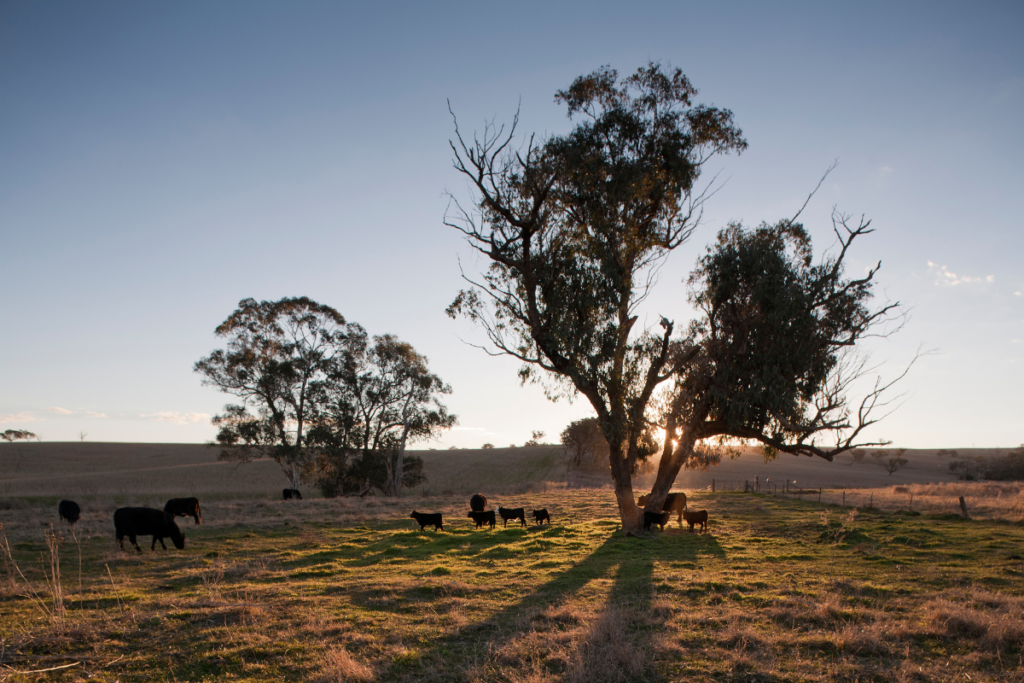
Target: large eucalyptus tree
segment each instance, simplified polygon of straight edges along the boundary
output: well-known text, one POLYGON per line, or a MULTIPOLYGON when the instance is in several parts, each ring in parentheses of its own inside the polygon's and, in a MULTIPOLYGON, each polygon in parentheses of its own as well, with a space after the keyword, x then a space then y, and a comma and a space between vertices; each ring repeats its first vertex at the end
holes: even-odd
POLYGON ((488 125, 481 137, 464 138, 457 124, 452 146, 455 168, 467 178, 476 192, 468 209, 453 197, 446 224, 462 232, 471 246, 490 261, 489 269, 456 296, 447 313, 463 315, 483 326, 493 352, 521 359, 520 379, 541 382, 550 396, 582 394, 591 405, 609 447, 609 462, 624 531, 633 534, 641 529, 642 515, 634 501, 631 472, 648 452, 643 439, 653 424, 669 432, 649 508, 658 510, 682 465, 707 465, 709 451, 696 447, 699 440, 722 435, 762 441, 770 451, 809 452, 831 458, 838 450, 820 450, 812 437, 821 430, 844 430, 846 376, 837 379, 839 349, 855 342, 892 310, 866 311, 874 270, 864 279, 847 283, 842 277, 844 256, 852 239, 869 231, 866 224, 840 235, 841 253, 812 268, 809 238, 793 218, 766 232, 753 232, 754 246, 778 270, 765 280, 747 249, 750 234, 736 226, 709 252, 691 281, 696 302, 706 317, 678 336, 673 322, 663 315, 658 329, 638 329, 638 310, 653 285, 658 264, 689 238, 699 221, 706 193, 695 189, 703 167, 714 155, 743 151, 747 145, 729 110, 692 103, 697 91, 679 69, 666 70, 653 62, 620 81, 616 71, 606 67, 578 79, 555 97, 578 122, 569 133, 540 140, 533 136, 514 149, 518 115, 508 131, 488 125), (751 357, 737 335, 757 319, 755 307, 774 296, 779 307, 760 328, 774 337, 768 347, 751 357), (751 369, 774 380, 759 393, 744 395, 742 377, 751 369), (814 418, 805 411, 824 391, 829 397, 814 418), (747 409, 730 409, 736 395, 746 397, 747 409), (744 256, 738 260, 729 255, 742 244, 744 256), (723 321, 732 326, 723 338, 723 321))

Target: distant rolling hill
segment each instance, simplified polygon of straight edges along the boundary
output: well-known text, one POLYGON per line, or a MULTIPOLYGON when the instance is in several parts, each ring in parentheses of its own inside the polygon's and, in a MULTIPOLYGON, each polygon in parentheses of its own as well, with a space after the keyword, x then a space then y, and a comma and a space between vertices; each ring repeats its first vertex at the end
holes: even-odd
MULTIPOLYGON (((265 460, 243 465, 218 461, 218 448, 193 444, 75 443, 28 443, 0 444, 0 496, 53 496, 66 497, 113 494, 126 503, 146 504, 144 499, 175 495, 261 496, 276 497, 287 483, 276 462, 265 460)), ((767 464, 759 453, 748 451, 705 472, 681 471, 675 487, 686 490, 710 487, 713 479, 720 488, 758 479, 762 485, 789 480, 802 488, 862 488, 905 484, 954 481, 956 477, 949 471, 950 455, 939 456, 935 450, 907 450, 908 466, 890 476, 869 456, 855 464, 847 454, 830 463, 819 458, 784 455, 767 464)), ((560 445, 512 448, 412 451, 423 458, 428 481, 414 492, 429 495, 447 493, 467 494, 479 491, 513 491, 542 487, 545 482, 592 486, 611 485, 607 469, 570 470, 560 445)), ((961 449, 959 456, 1001 453, 1011 449, 961 449)), ((654 475, 637 476, 634 489, 650 488, 654 475)), ((310 485, 304 486, 307 495, 319 495, 310 485)))

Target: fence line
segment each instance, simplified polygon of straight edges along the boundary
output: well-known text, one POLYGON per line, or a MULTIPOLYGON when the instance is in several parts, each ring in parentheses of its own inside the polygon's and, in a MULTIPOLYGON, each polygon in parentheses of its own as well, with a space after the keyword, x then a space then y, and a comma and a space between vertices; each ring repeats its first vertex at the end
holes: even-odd
MULTIPOLYGON (((810 499, 821 504, 870 509, 875 507, 875 492, 879 493, 879 508, 914 510, 914 492, 907 491, 904 498, 896 493, 887 494, 878 488, 803 488, 797 486, 795 480, 772 481, 766 478, 765 482, 761 482, 759 476, 751 480, 724 480, 712 479, 710 486, 694 489, 695 492, 741 491, 748 493, 759 493, 772 496, 789 497, 804 500, 810 499)), ((950 498, 947 511, 945 504, 935 505, 935 496, 929 496, 923 506, 919 501, 919 507, 935 511, 945 511, 957 514, 965 518, 969 516, 964 496, 950 498)))

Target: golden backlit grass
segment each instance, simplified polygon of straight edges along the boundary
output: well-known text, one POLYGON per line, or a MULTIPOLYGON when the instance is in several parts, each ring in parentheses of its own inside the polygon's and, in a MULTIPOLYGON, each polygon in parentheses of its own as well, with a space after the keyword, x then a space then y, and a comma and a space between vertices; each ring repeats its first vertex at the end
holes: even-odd
MULTIPOLYGON (((0 680, 245 681, 726 681, 875 681, 956 680, 1019 681, 1024 671, 1024 527, 1014 523, 875 511, 851 512, 801 500, 737 493, 693 493, 690 505, 710 512, 710 534, 691 534, 675 526, 639 539, 621 537, 610 490, 569 490, 550 486, 541 491, 493 495, 492 504, 549 508, 553 526, 476 531, 465 516, 467 496, 283 501, 214 500, 204 505, 204 525, 180 521, 188 539, 185 551, 117 552, 109 517, 85 506, 77 543, 58 525, 66 615, 61 619, 26 596, 26 582, 7 568, 0 587, 0 680), (406 516, 413 509, 446 514, 445 532, 420 532, 406 516), (71 668, 35 674, 15 674, 67 665, 71 668), (82 553, 81 588, 78 582, 78 548, 82 553)), ((14 559, 45 602, 43 535, 56 501, 30 501, 0 513, 14 559)))

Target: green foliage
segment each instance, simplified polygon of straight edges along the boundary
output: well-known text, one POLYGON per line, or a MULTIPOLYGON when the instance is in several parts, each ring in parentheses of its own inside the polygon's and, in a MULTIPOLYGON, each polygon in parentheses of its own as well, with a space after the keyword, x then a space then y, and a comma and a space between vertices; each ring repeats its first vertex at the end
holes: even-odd
POLYGON ((575 466, 586 465, 599 465, 607 462, 608 456, 608 444, 602 433, 596 418, 584 418, 570 423, 561 433, 560 440, 566 453, 569 455, 571 464, 575 466))
POLYGON ((277 460, 295 488, 300 475, 310 477, 329 495, 364 491, 366 484, 396 496, 404 482, 422 482, 422 464, 403 456, 407 442, 431 438, 457 421, 438 399, 452 390, 427 369, 427 359, 390 334, 372 338, 357 324, 348 324, 336 310, 304 298, 272 302, 241 301, 238 308, 217 330, 217 335, 228 338, 228 349, 215 351, 194 366, 207 384, 244 399, 242 404, 225 406, 224 412, 214 418, 223 458, 246 462, 265 455, 277 460), (408 477, 402 472, 407 461, 412 469, 408 477))
POLYGON ((303 430, 308 421, 313 387, 325 378, 331 363, 342 350, 351 330, 343 316, 332 308, 302 297, 268 301, 242 300, 237 308, 216 330, 217 336, 227 339, 227 349, 218 349, 196 363, 194 368, 203 378, 203 383, 243 399, 240 405, 230 405, 212 421, 220 428, 217 439, 223 447, 222 458, 245 462, 263 456, 271 457, 279 463, 293 487, 297 486, 300 469, 307 464, 311 454, 305 447, 303 430))
POLYGON ((815 434, 847 426, 848 411, 842 392, 842 355, 892 309, 891 305, 875 311, 866 306, 872 295, 873 270, 861 279, 844 279, 843 257, 852 239, 868 232, 866 223, 840 237, 843 251, 814 265, 810 237, 802 225, 789 219, 749 230, 735 223, 719 233, 717 243, 709 249, 690 278, 691 301, 704 315, 692 324, 685 346, 700 349, 695 361, 680 373, 679 393, 687 398, 676 408, 687 420, 704 412, 706 424, 698 428, 702 437, 723 435, 760 440, 770 454, 779 451, 824 454, 809 443, 815 434))

